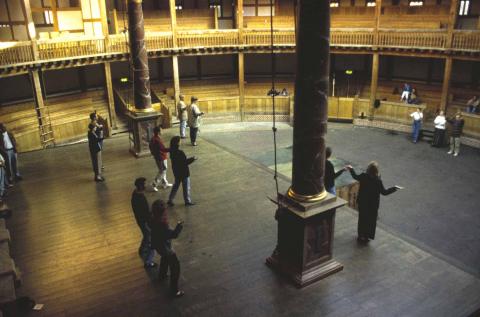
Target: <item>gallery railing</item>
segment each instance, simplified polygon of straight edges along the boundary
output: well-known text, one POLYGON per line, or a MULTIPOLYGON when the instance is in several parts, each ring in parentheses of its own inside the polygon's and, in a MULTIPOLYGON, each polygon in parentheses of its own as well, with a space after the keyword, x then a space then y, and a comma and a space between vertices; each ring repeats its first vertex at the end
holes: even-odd
MULTIPOLYGON (((441 30, 402 30, 380 29, 377 34, 371 29, 332 29, 331 36, 331 46, 355 47, 402 48, 406 49, 421 48, 443 50, 448 49, 462 51, 480 51, 480 31, 454 31, 451 48, 447 47, 448 41, 447 31, 441 30)), ((107 38, 99 37, 79 37, 50 39, 46 40, 15 42, 0 42, 0 65, 12 65, 40 61, 58 60, 109 54, 128 54, 128 37, 123 34, 115 34, 107 38), (36 59, 33 52, 35 44, 39 56, 36 59)), ((241 46, 250 47, 271 45, 271 32, 266 29, 245 29, 241 34, 236 30, 221 30, 179 31, 176 35, 178 48, 221 47, 232 47, 241 46)), ((152 51, 158 51, 174 49, 174 41, 171 32, 147 32, 145 36, 147 50, 152 51)), ((274 45, 281 46, 295 46, 295 33, 293 29, 274 29, 274 45)))

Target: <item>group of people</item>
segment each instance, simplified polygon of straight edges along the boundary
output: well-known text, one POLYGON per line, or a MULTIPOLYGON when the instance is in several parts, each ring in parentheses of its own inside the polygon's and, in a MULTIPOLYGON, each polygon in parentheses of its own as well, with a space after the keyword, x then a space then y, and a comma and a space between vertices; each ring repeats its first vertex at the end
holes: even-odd
POLYGON ((403 87, 403 88, 400 101, 402 101, 409 104, 420 104, 420 100, 418 96, 417 90, 407 83, 405 83, 403 87))
POLYGON ((175 136, 171 138, 169 147, 167 148, 160 137, 160 128, 156 126, 150 145, 150 150, 158 168, 158 173, 153 182, 152 187, 154 191, 158 191, 157 185, 161 184, 164 189, 172 186, 167 203, 162 200, 156 200, 150 209, 145 195, 146 185, 146 178, 140 177, 135 180, 135 189, 132 194, 131 202, 136 221, 142 233, 143 237, 139 248, 139 252, 144 259, 144 267, 149 268, 156 266, 153 260, 156 251, 161 257, 158 279, 162 281, 166 279, 168 270, 170 270, 170 291, 172 296, 177 297, 183 296, 184 292, 178 289, 178 282, 180 271, 180 263, 171 245, 171 239, 177 238, 183 227, 182 222, 178 222, 174 230, 169 227, 167 212, 166 213, 167 206, 173 207, 175 196, 181 184, 183 188, 183 196, 186 207, 194 205, 191 199, 190 190, 190 176, 189 165, 195 161, 195 157, 187 158, 184 152, 180 150, 181 136, 175 136), (175 180, 173 185, 168 182, 166 176, 168 153, 170 156, 172 170, 175 180))
POLYGON ((204 112, 200 111, 198 104, 198 98, 194 96, 191 97, 191 103, 187 106, 184 101, 184 95, 179 95, 179 101, 177 105, 177 116, 179 120, 180 126, 180 136, 182 139, 186 138, 186 128, 188 123, 190 134, 190 139, 192 146, 197 146, 197 135, 198 135, 201 122, 201 118, 204 114, 204 112))
MULTIPOLYGON (((451 127, 450 134, 450 149, 447 154, 453 154, 454 157, 458 156, 460 151, 461 137, 464 125, 464 120, 459 112, 456 113, 455 117, 451 118, 446 118, 444 111, 439 111, 438 115, 435 117, 434 122, 435 127, 433 140, 431 145, 434 147, 442 147, 444 143, 446 128, 446 124, 450 123, 451 127)), ((413 143, 417 143, 419 138, 423 117, 423 111, 418 107, 417 110, 409 115, 413 118, 412 129, 412 139, 413 143)))
POLYGON ((7 189, 13 187, 14 182, 23 179, 19 172, 18 165, 17 144, 15 138, 12 133, 9 132, 4 124, 0 122, 0 131, 1 135, 0 146, 0 202, 4 202, 3 201, 7 193, 7 189))

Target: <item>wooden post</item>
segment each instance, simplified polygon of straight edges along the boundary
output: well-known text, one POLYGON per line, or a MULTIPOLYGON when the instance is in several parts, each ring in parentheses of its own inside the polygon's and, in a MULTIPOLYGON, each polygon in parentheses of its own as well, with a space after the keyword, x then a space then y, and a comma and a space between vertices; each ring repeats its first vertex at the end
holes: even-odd
POLYGON ((240 115, 241 121, 245 121, 245 87, 244 66, 244 54, 245 53, 242 52, 238 53, 238 73, 239 95, 239 101, 240 115))
POLYGON ((371 83, 370 94, 369 113, 369 117, 372 121, 374 114, 374 106, 376 98, 376 94, 378 83, 379 61, 379 54, 380 53, 376 52, 373 54, 372 65, 372 70, 371 83))
POLYGON ((216 7, 213 8, 214 12, 214 29, 217 30, 218 30, 218 11, 216 7))
POLYGON ((32 69, 31 72, 32 78, 33 80, 34 98, 36 108, 40 108, 40 109, 44 107, 44 102, 42 90, 42 87, 39 76, 39 70, 37 69, 32 69))
POLYGON ((115 9, 113 9, 113 24, 114 34, 118 34, 119 32, 118 23, 117 10, 115 9))
POLYGON ((174 48, 178 47, 176 30, 177 26, 176 15, 176 11, 175 0, 169 0, 170 17, 171 21, 171 28, 172 34, 173 46, 174 48))
POLYGON ((375 13, 375 20, 374 39, 374 45, 377 46, 378 46, 379 31, 380 23, 381 10, 382 4, 382 0, 376 0, 375 13))
POLYGON ((114 101, 113 89, 112 82, 111 71, 111 67, 110 62, 105 62, 104 65, 105 79, 106 85, 106 89, 108 105, 110 122, 110 126, 114 129, 117 129, 116 115, 114 101))
POLYGON ((452 57, 447 57, 445 61, 444 79, 443 80, 442 91, 440 109, 446 112, 448 104, 449 92, 451 76, 453 60, 452 57))
POLYGON ((446 47, 447 49, 452 47, 453 42, 453 38, 455 26, 457 19, 458 11, 458 0, 451 0, 450 10, 449 15, 449 21, 447 33, 447 38, 446 47))
POLYGON ((103 36, 106 38, 108 38, 109 32, 107 15, 107 11, 106 7, 105 0, 98 0, 99 2, 100 13, 101 17, 102 29, 103 36))
POLYGON ((236 28, 238 29, 239 37, 239 44, 243 44, 243 30, 244 26, 243 19, 243 0, 235 0, 237 1, 236 12, 236 28))
POLYGON ((54 31, 58 32, 59 31, 58 24, 57 5, 57 0, 51 0, 51 8, 52 12, 53 20, 54 31))
POLYGON ((35 26, 33 20, 31 7, 30 2, 29 0, 23 0, 22 2, 21 0, 23 14, 24 14, 28 37, 31 42, 32 48, 32 52, 34 60, 38 60, 39 56, 38 49, 36 41, 36 31, 35 26))
POLYGON ((177 54, 172 56, 173 70, 174 92, 175 104, 175 107, 179 100, 180 90, 180 84, 179 69, 178 58, 177 54))

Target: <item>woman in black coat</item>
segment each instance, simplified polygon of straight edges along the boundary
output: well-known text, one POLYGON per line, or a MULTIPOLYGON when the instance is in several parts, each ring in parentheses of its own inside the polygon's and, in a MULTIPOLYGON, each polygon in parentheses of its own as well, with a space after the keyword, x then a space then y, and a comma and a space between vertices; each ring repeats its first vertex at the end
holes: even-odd
POLYGON ((178 281, 180 273, 180 264, 176 254, 172 247, 171 240, 177 238, 183 228, 183 222, 178 222, 175 229, 171 229, 169 225, 164 201, 160 200, 156 200, 152 205, 152 214, 153 216, 150 222, 151 232, 151 246, 160 254, 161 258, 159 273, 159 280, 164 280, 167 276, 168 269, 170 269, 170 291, 172 296, 176 297, 180 297, 184 295, 184 292, 178 289, 178 281))
POLYGON ((358 242, 367 242, 371 239, 375 238, 376 223, 378 215, 378 211, 380 199, 380 194, 384 195, 388 195, 400 188, 397 186, 386 189, 385 188, 379 176, 378 162, 371 162, 368 166, 366 172, 359 175, 355 172, 352 166, 348 165, 347 167, 354 179, 360 182, 360 187, 357 199, 359 209, 358 232, 358 242))

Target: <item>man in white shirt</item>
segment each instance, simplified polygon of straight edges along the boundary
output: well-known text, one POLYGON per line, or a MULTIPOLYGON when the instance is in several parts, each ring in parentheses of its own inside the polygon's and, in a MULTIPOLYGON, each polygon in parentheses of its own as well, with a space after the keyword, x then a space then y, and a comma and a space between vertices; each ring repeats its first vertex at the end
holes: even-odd
POLYGON ((414 112, 409 115, 413 118, 412 134, 413 142, 413 143, 417 143, 421 127, 421 123, 423 118, 423 114, 420 108, 416 108, 418 109, 414 112))
POLYGON ((7 178, 9 183, 13 183, 14 179, 21 180, 22 178, 18 170, 18 163, 17 156, 16 141, 13 135, 9 132, 7 130, 4 124, 0 122, 0 131, 1 135, 0 146, 0 152, 4 154, 5 164, 6 162, 6 169, 5 167, 7 178))
POLYGON ((184 95, 180 95, 179 98, 180 99, 177 105, 177 116, 180 122, 180 136, 182 139, 186 138, 186 128, 188 117, 187 107, 184 101, 184 95))
POLYGON ((190 131, 190 135, 191 143, 194 147, 195 146, 197 145, 196 140, 198 132, 200 125, 200 119, 204 114, 205 113, 201 112, 197 104, 198 98, 197 98, 193 96, 191 99, 191 104, 189 107, 188 116, 190 131))

